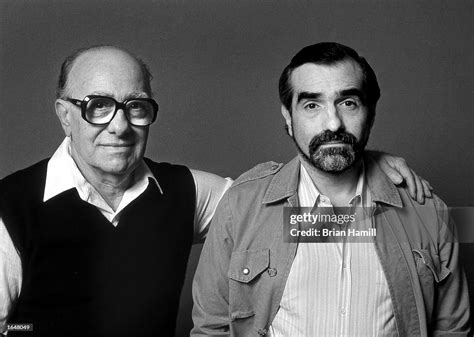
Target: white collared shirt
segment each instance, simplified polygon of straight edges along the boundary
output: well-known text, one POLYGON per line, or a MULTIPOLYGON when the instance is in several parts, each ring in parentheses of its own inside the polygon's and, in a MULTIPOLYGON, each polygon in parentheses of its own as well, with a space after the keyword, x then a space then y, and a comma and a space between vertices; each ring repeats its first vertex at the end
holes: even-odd
POLYGON ((124 193, 120 203, 115 211, 111 208, 94 187, 85 179, 70 154, 70 138, 67 136, 63 142, 48 162, 47 172, 43 200, 44 202, 70 189, 76 188, 80 198, 88 203, 97 207, 104 216, 113 226, 117 226, 123 209, 146 190, 151 178, 157 185, 160 193, 163 193, 158 182, 147 165, 142 161, 133 174, 133 181, 130 187, 124 193))
MULTIPOLYGON (((128 205, 145 191, 150 181, 156 183, 160 193, 164 193, 159 184, 159 177, 155 177, 143 160, 134 172, 132 185, 124 192, 121 202, 115 211, 109 206, 98 192, 83 176, 70 154, 70 138, 66 137, 49 161, 47 170, 43 201, 44 202, 72 188, 76 188, 81 199, 97 207, 104 217, 114 226, 118 226, 120 222, 120 216, 124 208, 128 205)), ((13 303, 19 297, 22 281, 22 270, 20 257, 7 231, 0 214, 0 334, 6 330, 7 317, 13 303)), ((194 242, 203 242, 218 203, 225 191, 229 188, 233 181, 229 178, 223 178, 214 174, 196 170, 191 170, 195 185, 196 193, 196 203, 194 221, 194 242)))
MULTIPOLYGON (((388 285, 376 252, 373 242, 349 242, 342 241, 322 243, 299 243, 296 254, 286 284, 278 312, 270 328, 271 337, 290 336, 294 337, 317 336, 387 336, 396 335, 395 319, 388 285)), ((319 192, 305 168, 301 164, 298 190, 299 204, 303 207, 332 207, 330 199, 319 192)), ((350 201, 348 207, 372 206, 371 195, 365 185, 364 171, 362 170, 357 186, 355 195, 350 201)), ((365 218, 359 226, 370 228, 372 224, 370 218, 365 218)))

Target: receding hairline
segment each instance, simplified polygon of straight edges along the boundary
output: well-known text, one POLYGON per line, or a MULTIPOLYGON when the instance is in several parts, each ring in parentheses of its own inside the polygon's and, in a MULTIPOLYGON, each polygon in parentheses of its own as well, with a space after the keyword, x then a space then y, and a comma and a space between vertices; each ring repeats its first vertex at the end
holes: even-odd
POLYGON ((86 57, 91 55, 96 54, 100 55, 100 53, 115 52, 119 55, 125 55, 132 60, 138 65, 140 65, 140 61, 137 56, 136 56, 130 52, 128 50, 113 46, 96 46, 98 47, 94 47, 88 48, 77 54, 75 58, 71 63, 70 69, 71 67, 71 70, 74 66, 74 65, 78 63, 78 61, 86 57))
POLYGON ((122 54, 126 56, 136 64, 141 71, 145 86, 145 90, 150 96, 152 95, 151 88, 151 84, 152 76, 145 62, 134 54, 123 48, 111 45, 96 45, 90 47, 78 49, 68 56, 62 63, 57 86, 56 93, 57 98, 62 98, 69 87, 70 75, 71 71, 78 62, 80 60, 88 55, 101 52, 114 51, 118 52, 118 55, 122 54))

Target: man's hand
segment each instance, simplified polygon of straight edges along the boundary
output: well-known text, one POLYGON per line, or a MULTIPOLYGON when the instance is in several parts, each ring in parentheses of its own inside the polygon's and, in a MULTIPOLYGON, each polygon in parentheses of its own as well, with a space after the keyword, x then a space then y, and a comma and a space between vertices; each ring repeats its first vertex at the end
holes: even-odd
POLYGON ((407 185, 409 193, 413 199, 418 201, 418 202, 423 205, 425 197, 431 198, 433 189, 429 182, 417 175, 407 164, 403 158, 390 155, 386 153, 375 151, 370 151, 370 154, 374 157, 381 168, 385 173, 391 179, 393 183, 399 185, 405 181, 407 185))

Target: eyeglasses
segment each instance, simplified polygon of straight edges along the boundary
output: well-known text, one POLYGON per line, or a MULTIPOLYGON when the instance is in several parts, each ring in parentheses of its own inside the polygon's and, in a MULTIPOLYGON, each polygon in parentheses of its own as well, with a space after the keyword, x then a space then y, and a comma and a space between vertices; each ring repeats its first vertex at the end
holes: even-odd
POLYGON ((111 122, 119 109, 122 109, 128 122, 132 125, 137 126, 147 126, 151 124, 156 120, 158 109, 158 105, 155 100, 148 98, 139 98, 127 99, 121 103, 110 97, 95 95, 87 95, 82 101, 80 100, 69 98, 64 99, 81 108, 81 115, 84 120, 93 125, 105 125, 111 122))

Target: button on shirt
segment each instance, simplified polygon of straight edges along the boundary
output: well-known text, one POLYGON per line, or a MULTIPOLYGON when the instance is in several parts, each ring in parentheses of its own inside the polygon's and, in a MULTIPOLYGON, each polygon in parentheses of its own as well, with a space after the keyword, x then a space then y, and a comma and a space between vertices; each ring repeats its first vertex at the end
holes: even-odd
MULTIPOLYGON (((82 175, 70 154, 70 138, 66 137, 48 163, 43 202, 44 202, 69 189, 76 188, 81 199, 97 207, 104 217, 114 226, 120 226, 120 217, 123 209, 144 192, 150 182, 156 184, 159 189, 160 193, 164 193, 159 184, 159 177, 154 177, 148 166, 142 161, 138 168, 134 171, 132 186, 126 190, 118 207, 115 211, 109 206, 97 191, 82 175)), ((20 257, 7 231, 0 214, 0 334, 6 330, 7 316, 13 303, 19 297, 22 281, 22 270, 20 257)), ((220 198, 233 182, 229 177, 225 179, 213 174, 196 170, 191 170, 195 185, 196 193, 196 203, 194 221, 194 241, 199 243, 203 241, 220 198)))
MULTIPOLYGON (((349 242, 342 241, 323 243, 300 243, 289 274, 278 312, 270 328, 271 337, 292 336, 389 336, 396 335, 396 329, 392 303, 386 279, 377 255, 373 242, 349 242)), ((303 207, 333 207, 329 198, 320 194, 303 165, 300 165, 300 177, 298 190, 299 204, 303 207)), ((370 194, 365 184, 363 171, 358 181, 355 195, 347 206, 372 206, 370 194)), ((357 225, 367 228, 372 227, 371 217, 367 217, 357 225)))

